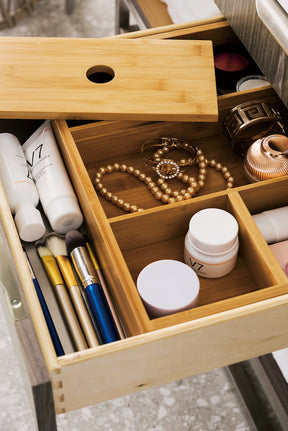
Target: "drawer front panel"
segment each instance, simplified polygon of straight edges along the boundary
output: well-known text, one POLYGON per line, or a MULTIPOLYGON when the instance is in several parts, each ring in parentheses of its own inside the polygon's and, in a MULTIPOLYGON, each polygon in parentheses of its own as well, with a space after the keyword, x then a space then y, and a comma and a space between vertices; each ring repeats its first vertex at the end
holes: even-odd
POLYGON ((118 348, 103 350, 103 354, 89 360, 81 360, 81 355, 75 360, 76 364, 70 365, 70 359, 64 360, 61 366, 61 374, 56 376, 57 382, 61 381, 61 389, 57 390, 57 399, 63 401, 57 405, 60 413, 127 394, 196 374, 261 355, 270 350, 277 350, 287 345, 287 332, 280 334, 279 327, 287 326, 288 296, 287 294, 275 300, 264 301, 260 306, 251 305, 232 312, 222 313, 206 319, 173 327, 127 340, 118 348))

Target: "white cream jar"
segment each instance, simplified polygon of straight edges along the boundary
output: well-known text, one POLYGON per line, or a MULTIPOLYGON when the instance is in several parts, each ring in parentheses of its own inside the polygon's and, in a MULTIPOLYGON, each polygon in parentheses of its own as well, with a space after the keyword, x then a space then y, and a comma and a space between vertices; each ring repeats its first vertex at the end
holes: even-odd
POLYGON ((185 238, 184 259, 187 264, 200 276, 208 278, 217 278, 222 277, 232 271, 235 266, 239 247, 238 234, 238 224, 235 218, 231 214, 224 210, 216 208, 208 208, 195 213, 189 222, 189 229, 185 238))
POLYGON ((137 278, 137 289, 147 311, 151 318, 159 317, 179 312, 197 306, 200 286, 198 277, 195 272, 189 266, 182 262, 169 259, 154 261, 142 269, 137 278))

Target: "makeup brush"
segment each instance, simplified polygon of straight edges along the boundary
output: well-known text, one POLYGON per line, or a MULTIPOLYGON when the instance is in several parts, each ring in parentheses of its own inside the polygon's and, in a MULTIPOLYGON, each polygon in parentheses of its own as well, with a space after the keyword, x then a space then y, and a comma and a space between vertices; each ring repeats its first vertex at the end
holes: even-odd
POLYGON ((105 297, 104 293, 95 276, 95 271, 85 243, 85 240, 83 236, 80 232, 73 230, 75 231, 69 231, 66 235, 66 245, 68 253, 71 257, 73 264, 78 275, 85 290, 86 295, 98 328, 103 343, 109 343, 120 339, 114 320, 105 297))
POLYGON ((38 281, 33 270, 30 262, 26 252, 24 251, 29 269, 33 282, 43 314, 49 331, 54 348, 57 356, 61 356, 65 354, 60 340, 52 318, 44 296, 38 281))
POLYGON ((119 334, 120 338, 124 340, 125 336, 119 317, 114 305, 111 299, 109 291, 106 282, 99 264, 93 251, 86 235, 83 235, 87 249, 95 270, 95 276, 97 280, 97 284, 98 282, 102 288, 108 304, 112 315, 119 334))
POLYGON ((79 323, 62 278, 59 268, 55 259, 48 248, 39 241, 35 243, 37 250, 51 283, 53 286, 58 300, 62 310, 65 317, 66 322, 69 329, 77 350, 83 350, 87 348, 87 344, 83 334, 79 323))
POLYGON ((89 346, 90 347, 95 347, 100 345, 87 309, 82 297, 81 290, 74 274, 72 265, 68 256, 65 240, 63 237, 56 233, 50 233, 46 238, 46 243, 50 251, 56 260, 59 267, 73 304, 77 315, 89 346))

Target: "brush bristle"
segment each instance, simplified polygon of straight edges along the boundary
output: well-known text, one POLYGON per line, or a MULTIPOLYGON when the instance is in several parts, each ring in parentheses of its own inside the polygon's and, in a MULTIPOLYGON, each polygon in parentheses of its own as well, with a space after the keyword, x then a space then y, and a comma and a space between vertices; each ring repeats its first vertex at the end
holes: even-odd
POLYGON ((51 255, 51 253, 49 249, 44 245, 40 242, 37 242, 35 245, 37 249, 37 251, 40 257, 41 258, 45 256, 51 255))
POLYGON ((85 240, 83 236, 80 232, 76 230, 71 230, 73 231, 69 231, 66 235, 66 246, 68 254, 70 254, 75 248, 82 247, 86 247, 86 245, 85 240))
POLYGON ((54 257, 61 256, 67 256, 67 250, 64 237, 56 233, 50 233, 46 238, 46 242, 47 246, 50 251, 54 256, 54 257))

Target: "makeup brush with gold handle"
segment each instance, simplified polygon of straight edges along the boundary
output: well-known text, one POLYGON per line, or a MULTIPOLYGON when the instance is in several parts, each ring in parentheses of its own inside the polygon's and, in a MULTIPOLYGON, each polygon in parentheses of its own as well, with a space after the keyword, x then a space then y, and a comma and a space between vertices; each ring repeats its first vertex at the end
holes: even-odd
POLYGON ((50 251, 55 258, 67 288, 83 331, 85 335, 89 347, 95 347, 100 345, 93 325, 81 293, 81 289, 74 274, 73 268, 67 253, 65 239, 56 233, 50 233, 46 238, 46 243, 50 251))
POLYGON ((69 296, 65 286, 57 263, 54 257, 51 253, 49 249, 39 241, 36 244, 37 251, 40 257, 51 283, 53 286, 59 303, 61 307, 63 313, 72 338, 74 343, 77 350, 83 350, 88 348, 87 344, 69 296))

